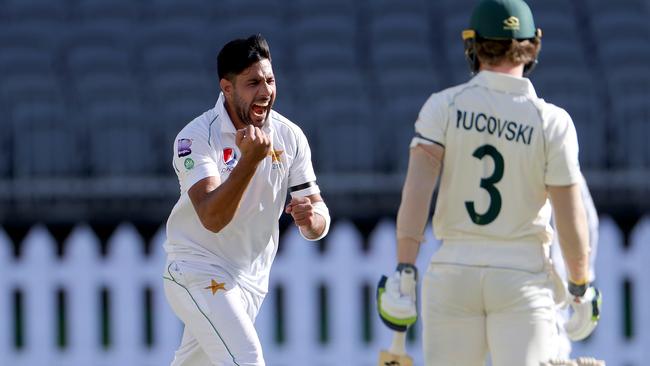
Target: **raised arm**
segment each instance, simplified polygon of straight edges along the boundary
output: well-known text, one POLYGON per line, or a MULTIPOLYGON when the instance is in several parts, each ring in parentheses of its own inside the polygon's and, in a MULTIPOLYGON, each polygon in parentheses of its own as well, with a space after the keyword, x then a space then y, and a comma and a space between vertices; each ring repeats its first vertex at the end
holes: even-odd
POLYGON ((269 138, 260 129, 250 126, 237 132, 236 143, 242 154, 241 159, 224 182, 220 181, 219 177, 214 176, 206 177, 195 184, 188 190, 188 194, 203 226, 208 230, 217 233, 230 223, 238 208, 242 197, 254 175, 260 161, 267 156, 271 146, 269 138))

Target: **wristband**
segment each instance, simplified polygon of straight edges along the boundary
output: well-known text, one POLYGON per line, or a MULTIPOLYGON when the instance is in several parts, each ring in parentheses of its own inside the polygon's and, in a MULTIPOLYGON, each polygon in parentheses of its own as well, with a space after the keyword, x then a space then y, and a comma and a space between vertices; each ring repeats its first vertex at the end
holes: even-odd
POLYGON ((326 205, 323 201, 317 201, 312 203, 313 212, 323 217, 325 221, 325 227, 322 233, 316 238, 311 239, 306 237, 300 229, 299 231, 301 236, 309 241, 317 241, 325 237, 329 230, 331 222, 331 217, 330 219, 329 211, 326 205))
POLYGON ((416 266, 410 263, 399 263, 397 266, 396 271, 401 272, 406 269, 412 269, 415 275, 415 279, 417 280, 418 274, 417 268, 416 266))
POLYGON ((585 293, 588 287, 588 283, 578 284, 573 283, 572 281, 568 281, 568 290, 571 295, 578 297, 582 297, 585 293))

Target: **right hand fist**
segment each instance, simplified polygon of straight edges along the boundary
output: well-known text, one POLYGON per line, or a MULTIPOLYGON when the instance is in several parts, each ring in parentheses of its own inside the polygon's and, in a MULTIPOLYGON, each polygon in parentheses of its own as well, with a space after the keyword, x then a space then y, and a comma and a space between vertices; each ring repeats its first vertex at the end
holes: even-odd
POLYGON ((381 319, 389 328, 399 332, 404 332, 417 321, 416 290, 417 275, 416 268, 412 265, 405 264, 398 267, 391 277, 382 276, 378 285, 377 292, 377 301, 378 311, 381 319))
POLYGON ((242 129, 236 131, 236 143, 242 155, 242 158, 250 159, 255 162, 258 162, 267 157, 271 149, 271 140, 260 128, 249 125, 242 129))

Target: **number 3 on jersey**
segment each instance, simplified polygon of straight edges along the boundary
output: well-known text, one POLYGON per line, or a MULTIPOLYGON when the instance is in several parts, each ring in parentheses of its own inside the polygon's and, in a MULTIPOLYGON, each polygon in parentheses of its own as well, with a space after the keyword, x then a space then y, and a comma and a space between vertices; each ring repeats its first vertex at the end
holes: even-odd
POLYGON ((502 206, 502 201, 500 193, 495 186, 503 177, 504 169, 504 162, 503 157, 494 146, 487 144, 476 149, 472 155, 481 161, 486 155, 492 158, 494 162, 494 170, 492 175, 486 178, 481 179, 480 183, 480 187, 488 191, 490 198, 490 204, 486 212, 482 214, 476 213, 474 201, 465 201, 465 206, 470 217, 473 222, 478 225, 485 225, 489 224, 495 220, 499 214, 502 206))

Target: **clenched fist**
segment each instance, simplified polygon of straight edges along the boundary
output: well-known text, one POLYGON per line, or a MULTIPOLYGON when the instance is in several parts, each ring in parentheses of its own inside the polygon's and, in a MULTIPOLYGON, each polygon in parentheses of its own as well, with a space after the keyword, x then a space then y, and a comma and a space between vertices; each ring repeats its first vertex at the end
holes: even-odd
POLYGON ((251 161, 258 162, 266 158, 271 150, 271 140, 260 128, 249 125, 242 129, 236 131, 236 144, 240 150, 242 155, 242 158, 251 159, 251 161))
POLYGON ((294 197, 286 207, 285 212, 293 217, 295 224, 300 227, 305 226, 309 227, 313 227, 315 218, 315 215, 311 201, 308 197, 294 197))

